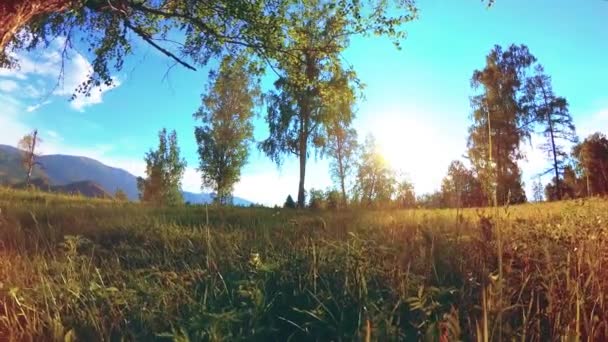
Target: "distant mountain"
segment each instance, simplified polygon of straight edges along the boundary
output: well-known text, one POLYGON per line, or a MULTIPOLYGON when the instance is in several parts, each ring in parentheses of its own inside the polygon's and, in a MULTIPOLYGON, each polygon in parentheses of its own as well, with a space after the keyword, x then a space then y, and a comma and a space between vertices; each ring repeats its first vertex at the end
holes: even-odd
MULTIPOLYGON (((105 191, 99 184, 91 181, 83 181, 71 183, 64 185, 50 185, 46 179, 42 178, 34 178, 30 183, 30 185, 44 191, 54 192, 73 195, 79 194, 86 197, 99 198, 112 198, 112 196, 105 191)), ((18 188, 26 188, 26 182, 21 182, 13 185, 13 187, 18 188)))
POLYGON ((122 189, 127 195, 130 200, 138 200, 138 194, 136 177, 125 170, 108 166, 96 160, 90 158, 84 157, 65 155, 45 155, 38 159, 44 172, 52 185, 63 185, 90 180, 98 184, 110 194, 114 194, 117 190, 122 189))
MULTIPOLYGON (((205 193, 194 193, 190 192, 182 191, 182 194, 185 202, 188 202, 194 204, 202 204, 211 203, 214 197, 213 194, 205 193)), ((233 199, 233 204, 239 206, 249 206, 252 202, 242 198, 234 196, 233 199)))
MULTIPOLYGON (((53 187, 70 185, 87 189, 92 194, 97 193, 93 188, 98 187, 106 193, 113 195, 118 189, 122 189, 127 195, 130 200, 138 200, 138 194, 136 177, 125 170, 108 166, 94 159, 85 157, 66 155, 44 155, 37 159, 41 166, 34 169, 32 178, 44 178, 48 180, 49 186, 53 187)), ((14 147, 0 144, 0 184, 13 185, 25 181, 25 175, 21 162, 21 151, 14 147)), ((187 192, 183 191, 184 200, 193 204, 199 204, 210 203, 213 199, 212 194, 187 192)), ((252 203, 236 196, 233 200, 235 205, 248 205, 252 203)))
MULTIPOLYGON (((25 175, 21 159, 21 154, 20 150, 14 147, 5 145, 0 145, 0 184, 16 184, 25 180, 25 175)), ((33 178, 39 178, 44 176, 44 173, 38 168, 33 169, 33 178)))
POLYGON ((105 191, 100 185, 92 181, 81 181, 62 185, 52 186, 51 189, 52 191, 64 193, 69 194, 80 194, 87 197, 104 198, 112 198, 113 196, 105 191))

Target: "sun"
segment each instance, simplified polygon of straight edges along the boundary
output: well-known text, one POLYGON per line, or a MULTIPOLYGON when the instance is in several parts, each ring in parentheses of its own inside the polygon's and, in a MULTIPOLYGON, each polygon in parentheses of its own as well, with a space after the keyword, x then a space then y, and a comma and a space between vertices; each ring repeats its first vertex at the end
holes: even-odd
POLYGON ((413 171, 413 166, 423 162, 430 157, 425 151, 425 146, 430 138, 428 130, 423 126, 412 120, 400 119, 395 120, 387 120, 380 125, 373 134, 376 138, 380 152, 393 169, 398 171, 409 172, 413 171))

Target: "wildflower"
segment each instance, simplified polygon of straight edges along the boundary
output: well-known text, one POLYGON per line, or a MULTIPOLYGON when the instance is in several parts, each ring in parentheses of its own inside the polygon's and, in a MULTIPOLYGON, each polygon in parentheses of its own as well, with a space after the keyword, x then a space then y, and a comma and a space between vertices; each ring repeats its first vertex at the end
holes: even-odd
POLYGON ((251 253, 250 256, 249 263, 252 268, 259 268, 262 264, 261 259, 259 253, 251 253))

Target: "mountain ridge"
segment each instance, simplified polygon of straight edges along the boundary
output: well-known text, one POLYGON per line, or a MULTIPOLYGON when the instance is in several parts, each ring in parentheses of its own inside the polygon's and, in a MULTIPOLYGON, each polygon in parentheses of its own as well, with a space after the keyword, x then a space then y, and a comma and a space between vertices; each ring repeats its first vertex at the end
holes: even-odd
MULTIPOLYGON (((41 155, 37 161, 42 165, 34 167, 33 178, 46 178, 51 187, 64 186, 74 183, 89 181, 98 184, 105 193, 113 195, 119 189, 125 192, 130 200, 138 200, 137 177, 123 169, 107 165, 95 159, 84 156, 77 156, 62 154, 41 155)), ((0 144, 0 184, 13 185, 24 181, 25 177, 21 163, 21 150, 13 146, 0 144)), ((213 195, 208 193, 196 193, 181 190, 185 201, 194 204, 212 203, 213 195)), ((234 205, 248 205, 253 202, 234 196, 234 205)))

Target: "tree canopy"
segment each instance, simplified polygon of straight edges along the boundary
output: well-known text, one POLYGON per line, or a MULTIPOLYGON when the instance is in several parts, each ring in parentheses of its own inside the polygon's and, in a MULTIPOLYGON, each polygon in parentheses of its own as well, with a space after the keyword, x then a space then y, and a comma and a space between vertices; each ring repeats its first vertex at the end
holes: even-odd
MULTIPOLYGON (((19 51, 30 50, 49 45, 55 37, 65 37, 64 52, 81 45, 91 54, 93 73, 76 91, 87 94, 97 85, 113 83, 112 73, 122 70, 125 59, 136 51, 136 41, 141 41, 160 52, 176 63, 193 70, 205 64, 212 58, 226 53, 233 54, 244 49, 263 60, 273 60, 297 53, 299 48, 288 43, 297 28, 302 8, 312 5, 310 1, 279 0, 275 1, 257 0, 246 1, 240 0, 199 1, 189 0, 36 0, 24 1, 10 0, 0 5, 0 67, 16 67, 19 62, 19 51)), ((417 13, 413 0, 392 1, 382 0, 373 0, 363 3, 357 0, 319 1, 319 4, 332 11, 333 24, 343 28, 337 35, 345 37, 356 34, 389 35, 397 45, 405 33, 402 24, 414 19, 417 13)), ((334 50, 332 45, 316 45, 315 51, 334 50)))
POLYGON ((251 121, 254 114, 253 110, 260 97, 259 82, 252 76, 253 71, 249 70, 245 56, 234 57, 227 56, 222 60, 219 73, 211 73, 208 92, 202 96, 202 105, 193 116, 203 124, 195 128, 195 135, 198 145, 199 163, 199 170, 202 174, 202 186, 213 189, 216 195, 215 200, 222 204, 230 203, 234 184, 239 181, 241 169, 247 161, 249 144, 253 139, 253 125, 251 121))
POLYGON ((159 133, 159 144, 157 150, 151 150, 145 154, 146 170, 147 178, 138 177, 137 184, 140 194, 140 200, 145 203, 149 203, 155 205, 177 205, 183 203, 183 198, 181 192, 181 179, 184 173, 186 166, 185 160, 180 157, 180 150, 178 145, 176 132, 173 131, 168 134, 164 127, 159 133))
POLYGON ((482 88, 481 93, 471 98, 473 124, 469 127, 468 155, 476 172, 479 176, 490 202, 496 199, 497 204, 520 203, 526 201, 521 178, 521 173, 517 161, 524 157, 519 145, 524 139, 529 138, 535 119, 525 97, 528 71, 536 60, 525 45, 511 45, 506 50, 497 44, 487 56, 485 68, 474 71, 471 83, 474 89, 482 88))

